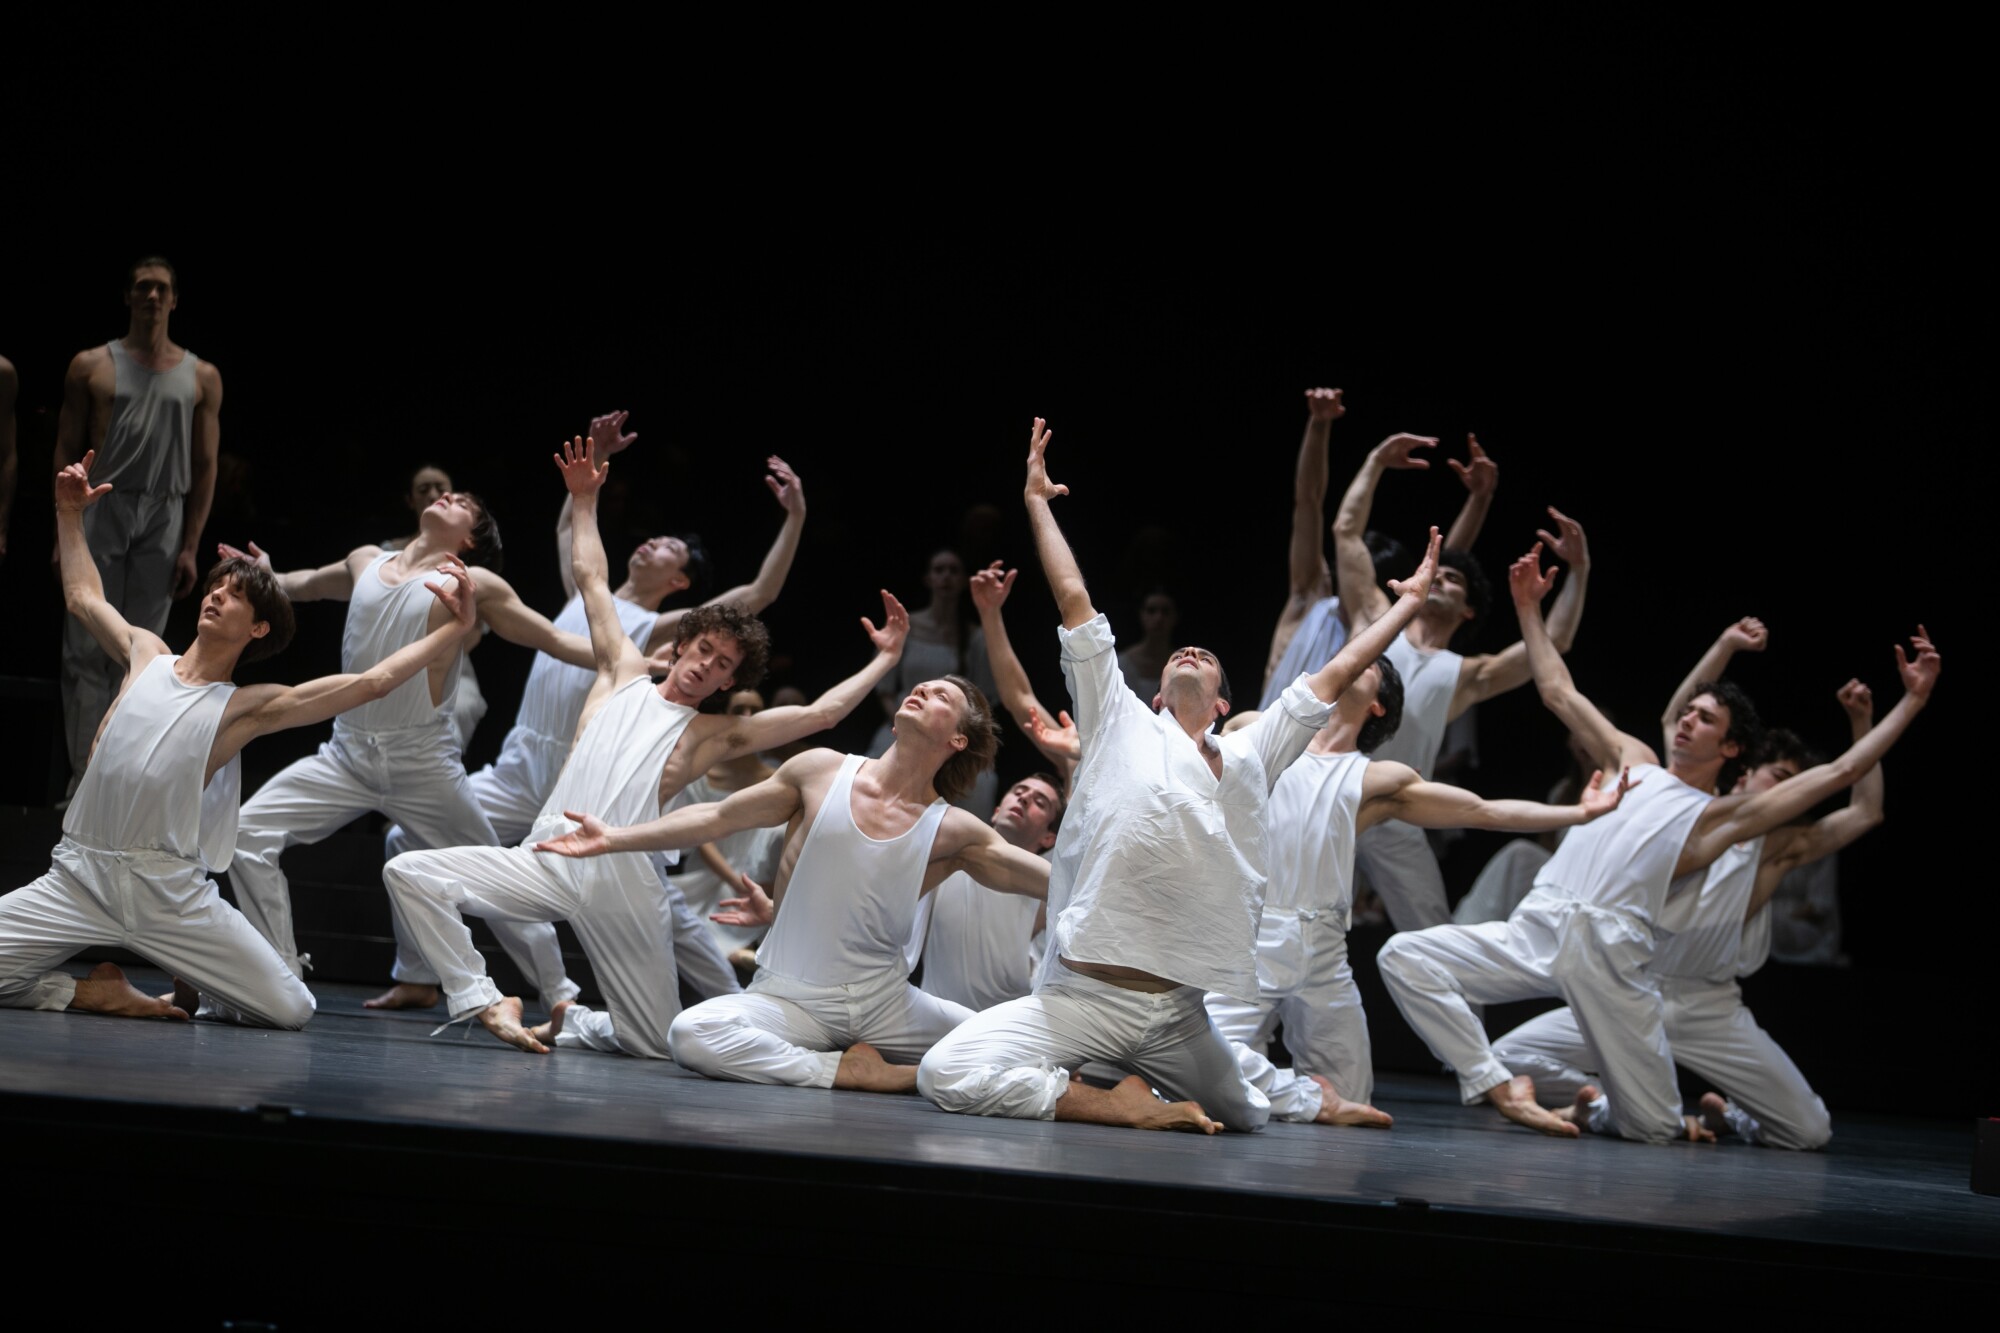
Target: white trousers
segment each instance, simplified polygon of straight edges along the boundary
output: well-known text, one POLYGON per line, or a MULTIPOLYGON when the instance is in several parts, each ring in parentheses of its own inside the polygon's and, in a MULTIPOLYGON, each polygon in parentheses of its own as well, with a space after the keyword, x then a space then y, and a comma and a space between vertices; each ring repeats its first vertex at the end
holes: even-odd
MULTIPOLYGON (((1714 1085, 1728 1100, 1727 1119, 1748 1142, 1795 1150, 1821 1149, 1831 1138, 1832 1127, 1825 1105, 1783 1048, 1757 1024, 1736 983, 1660 978, 1667 1034, 1675 1061, 1714 1085)), ((1511 1069, 1533 1076, 1538 1090, 1553 1099, 1569 1100, 1583 1084, 1597 1078, 1599 1061, 1569 1009, 1559 1009, 1530 1020, 1494 1041, 1495 1054, 1511 1069)))
POLYGON ((673 1058, 683 1067, 714 1079, 822 1088, 832 1087, 842 1052, 859 1042, 869 1043, 890 1063, 912 1064, 972 1015, 971 1009, 917 990, 898 967, 845 986, 814 985, 760 970, 745 993, 708 1000, 683 1012, 670 1030, 673 1058))
MULTIPOLYGON (((164 630, 170 609, 174 562, 179 550, 184 520, 184 496, 113 490, 83 512, 84 533, 107 600, 131 625, 158 634, 164 630)), ((123 682, 124 669, 111 661, 78 617, 64 616, 61 658, 61 679, 65 740, 72 772, 68 790, 73 796, 84 772, 100 723, 123 682)))
MULTIPOLYGON (((288 884, 279 857, 288 846, 317 843, 363 814, 380 810, 402 825, 414 845, 428 847, 493 846, 495 834, 475 799, 449 732, 441 727, 391 733, 360 733, 339 731, 312 756, 294 762, 264 784, 241 808, 235 856, 229 872, 241 911, 298 976, 304 971, 297 949, 288 884)), ((552 927, 525 928, 510 921, 494 921, 496 937, 549 1005, 576 993, 564 974, 559 942, 552 927)), ((437 985, 439 978, 398 925, 395 981, 437 985)))
POLYGON ((1604 1087, 1611 1100, 1613 1126, 1624 1137, 1657 1143, 1678 1139, 1684 1132, 1672 1055, 1667 1041, 1663 1000, 1644 969, 1653 952, 1650 928, 1626 915, 1538 893, 1524 901, 1510 920, 1471 926, 1448 925, 1392 936, 1378 956, 1383 979, 1405 1018, 1436 1056, 1457 1072, 1464 1101, 1469 1105, 1514 1074, 1495 1054, 1472 1006, 1559 995, 1569 1004, 1592 1048, 1600 1052, 1604 1087))
POLYGON ((1069 1090, 1070 1072, 1086 1062, 1100 1062, 1136 1073, 1172 1099, 1196 1101, 1206 1113, 1231 1130, 1254 1130, 1263 1127, 1272 1112, 1267 1097, 1243 1079, 1233 1048, 1212 1025, 1200 991, 1189 986, 1162 993, 1145 993, 1116 986, 1066 969, 1031 995, 978 1013, 925 1056, 919 1069, 919 1091, 946 1111, 1020 1118, 1053 1119, 1058 1101, 1069 1090))
MULTIPOLYGON (((514 847, 457 847, 405 853, 390 861, 383 872, 401 938, 409 938, 439 978, 454 1020, 473 1015, 503 996, 487 974, 462 914, 482 916, 499 936, 503 927, 568 920, 582 945, 608 1004, 610 1031, 601 1033, 603 1046, 646 1058, 669 1059, 668 1030, 680 1010, 671 925, 655 878, 641 858, 623 857, 564 863, 567 874, 550 868, 555 856, 514 847)), ((579 1028, 594 1028, 603 1018, 578 1016, 579 1028)))
MULTIPOLYGON (((1259 997, 1249 1004, 1212 992, 1205 997, 1208 1013, 1223 1038, 1248 1048, 1237 1055, 1247 1077, 1272 1097, 1268 1060, 1263 1058, 1273 1031, 1281 1023, 1295 1073, 1325 1076, 1346 1099, 1363 1102, 1372 1100, 1372 1054, 1362 1000, 1348 960, 1346 934, 1333 914, 1309 909, 1299 911, 1267 910, 1260 920, 1258 951, 1259 997)), ((1298 1116, 1273 1097, 1273 1118, 1292 1119, 1298 1116)), ((1303 1079, 1313 1090, 1309 1098, 1317 1115, 1319 1086, 1303 1079)))
POLYGON ((65 1010, 74 998, 75 979, 53 969, 85 947, 111 946, 129 949, 202 991, 205 1012, 263 1026, 291 1029, 303 1028, 315 1011, 314 997, 271 947, 223 897, 198 865, 165 854, 114 852, 83 847, 66 837, 56 848, 50 871, 39 879, 0 898, 0 1007, 65 1010))
POLYGON ((1356 839, 1356 867, 1381 899, 1396 931, 1418 931, 1451 921, 1443 877, 1435 855, 1422 829, 1398 820, 1389 820, 1361 832, 1356 839))

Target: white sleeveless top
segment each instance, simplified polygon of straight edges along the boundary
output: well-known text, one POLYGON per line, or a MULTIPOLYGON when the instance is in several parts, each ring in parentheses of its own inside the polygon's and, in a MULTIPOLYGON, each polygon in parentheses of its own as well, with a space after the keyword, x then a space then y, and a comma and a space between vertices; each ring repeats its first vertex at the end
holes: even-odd
POLYGON ((1657 946, 1651 967, 1657 975, 1717 983, 1728 982, 1756 971, 1769 956, 1769 905, 1748 923, 1744 917, 1755 886, 1765 840, 1761 837, 1731 846, 1706 869, 1702 882, 1676 932, 1657 946))
MULTIPOLYGON (((1536 877, 1534 896, 1580 902, 1626 913, 1650 925, 1659 918, 1666 901, 1674 867, 1689 833, 1712 796, 1686 784, 1658 765, 1637 765, 1630 770, 1635 785, 1615 812, 1573 829, 1536 877)), ((1614 772, 1603 779, 1607 788, 1619 780, 1614 772)))
POLYGON ((954 872, 921 899, 905 956, 906 966, 913 970, 919 957, 925 961, 922 988, 926 993, 980 1010, 1028 995, 1032 982, 1031 931, 1041 903, 1033 898, 988 889, 963 872, 954 872))
MULTIPOLYGON (((663 699, 649 678, 641 675, 621 685, 593 716, 576 743, 522 846, 561 836, 578 826, 563 815, 565 809, 591 813, 614 827, 648 822, 660 816, 659 788, 662 772, 696 710, 663 699)), ((587 877, 589 867, 602 861, 622 874, 641 875, 657 888, 657 878, 648 852, 625 852, 581 861, 544 852, 539 863, 578 882, 587 877)))
POLYGON ((1315 910, 1333 915, 1342 931, 1349 928, 1354 891, 1353 877, 1356 843, 1356 824, 1369 756, 1357 752, 1322 754, 1308 750, 1283 771, 1270 795, 1265 911, 1315 910))
POLYGON ((1301 621, 1272 673, 1258 706, 1266 710, 1275 703, 1289 684, 1301 674, 1311 675, 1319 670, 1336 654, 1346 641, 1346 627, 1339 615, 1339 600, 1337 596, 1323 598, 1313 603, 1301 621))
POLYGON ((104 440, 98 447, 90 479, 93 484, 113 483, 119 492, 181 496, 191 485, 192 415, 199 391, 197 377, 198 358, 189 350, 172 370, 156 372, 139 365, 117 339, 106 344, 114 367, 115 385, 104 440))
MULTIPOLYGON (((577 724, 597 673, 592 669, 575 666, 538 652, 531 666, 514 726, 567 749, 575 740, 577 724)), ((643 651, 647 639, 658 615, 627 599, 613 597, 622 629, 643 651)), ((553 622, 557 629, 588 637, 590 632, 584 600, 580 593, 572 596, 553 622)))
POLYGON ((812 822, 795 863, 780 912, 757 956, 760 969, 811 985, 838 986, 869 978, 886 971, 905 972, 903 951, 911 936, 932 844, 949 805, 941 798, 933 802, 906 833, 884 841, 867 836, 856 826, 851 809, 852 782, 865 757, 848 755, 812 822))
MULTIPOLYGON (((443 577, 435 573, 419 573, 393 587, 384 582, 379 571, 397 555, 384 551, 356 577, 346 617, 342 649, 342 670, 351 674, 368 670, 399 650, 421 640, 429 631, 429 615, 437 599, 425 584, 443 577)), ((449 730, 452 703, 464 657, 462 650, 453 654, 440 703, 431 703, 428 670, 419 671, 383 698, 362 705, 334 717, 335 732, 384 732, 439 725, 449 730)))
POLYGON ((1375 749, 1372 758, 1403 763, 1416 770, 1422 778, 1429 781, 1450 720, 1449 709, 1459 678, 1463 656, 1448 649, 1429 652, 1412 645, 1406 635, 1399 634, 1383 655, 1392 662, 1401 676, 1405 692, 1401 722, 1396 734, 1375 749))
POLYGON ((204 787, 202 778, 224 710, 236 687, 225 682, 189 686, 173 673, 178 656, 162 654, 150 661, 115 705, 63 822, 64 835, 78 844, 104 851, 157 851, 218 871, 226 868, 233 856, 240 785, 240 756, 236 756, 204 787))

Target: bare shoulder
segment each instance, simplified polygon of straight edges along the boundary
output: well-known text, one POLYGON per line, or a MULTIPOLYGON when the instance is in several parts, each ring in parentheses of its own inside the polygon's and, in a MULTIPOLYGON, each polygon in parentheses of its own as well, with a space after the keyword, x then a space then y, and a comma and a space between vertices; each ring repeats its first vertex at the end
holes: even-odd
POLYGON ((1421 779, 1416 770, 1405 764, 1394 761, 1370 761, 1364 772, 1363 799, 1372 799, 1393 795, 1421 779))
POLYGON ((357 572, 372 562, 383 553, 383 548, 377 545, 370 544, 354 548, 347 556, 347 563, 351 571, 357 572))
POLYGON ((211 395, 220 395, 222 388, 222 379, 218 368, 211 362, 205 359, 198 359, 196 369, 197 386, 205 400, 211 395))
POLYGON ((969 848, 998 838, 990 825, 964 809, 954 806, 947 809, 933 844, 933 860, 955 855, 969 848))
POLYGON ((272 702, 292 687, 271 683, 257 683, 238 687, 230 698, 225 709, 225 721, 233 719, 255 711, 272 702))
POLYGON ((13 363, 6 357, 0 355, 0 389, 11 390, 18 385, 18 373, 13 363))
POLYGON ((483 566, 468 565, 468 572, 472 578, 477 596, 483 601, 490 599, 506 600, 515 598, 515 591, 503 576, 483 566))
POLYGON ((72 359, 66 373, 66 379, 73 382, 87 382, 93 380, 100 372, 111 373, 111 355, 106 345, 98 344, 79 351, 72 359))

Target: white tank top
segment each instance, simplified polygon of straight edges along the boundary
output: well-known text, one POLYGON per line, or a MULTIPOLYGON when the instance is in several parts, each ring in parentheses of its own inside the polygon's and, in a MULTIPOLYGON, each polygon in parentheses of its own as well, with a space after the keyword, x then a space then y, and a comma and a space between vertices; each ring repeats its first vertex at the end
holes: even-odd
MULTIPOLYGON (((342 651, 342 670, 349 673, 363 672, 427 635, 431 610, 438 600, 425 584, 443 576, 422 572, 393 587, 383 581, 380 570, 397 555, 384 551, 356 577, 345 622, 342 651)), ((366 703, 334 717, 335 731, 386 732, 433 725, 449 728, 452 703, 464 655, 462 651, 453 654, 440 703, 432 705, 428 670, 420 671, 381 699, 366 703)))
POLYGON ((905 972, 903 951, 911 937, 931 847, 948 806, 941 798, 933 802, 906 833, 884 841, 867 836, 856 826, 851 809, 851 784, 865 757, 848 754, 813 821, 795 863, 780 912, 757 956, 760 969, 811 985, 844 985, 891 970, 905 972))
POLYGON ((1269 798, 1268 879, 1265 910, 1316 909, 1333 915, 1344 932, 1349 926, 1354 889, 1353 877, 1356 849, 1356 823, 1369 756, 1357 752, 1321 754, 1308 750, 1282 773, 1269 798))
POLYGON ((1400 762, 1416 770, 1424 779, 1429 781, 1449 723, 1450 703, 1455 693, 1463 657, 1448 649, 1431 652, 1419 649, 1400 633, 1384 654, 1400 673, 1405 691, 1401 723, 1395 735, 1377 747, 1371 756, 1375 759, 1400 762))
POLYGON ((226 867, 233 855, 241 772, 237 756, 204 787, 202 780, 223 712, 236 687, 225 682, 189 686, 174 674, 175 656, 162 654, 150 661, 115 705, 63 822, 64 835, 81 845, 105 851, 159 851, 218 871, 226 867))
POLYGON ((120 492, 183 496, 191 485, 192 415, 199 391, 197 377, 198 357, 186 350, 179 365, 158 373, 139 365, 116 339, 106 344, 114 367, 115 384, 107 428, 91 471, 91 483, 113 483, 120 492))
POLYGON ((1300 622, 1271 676, 1259 705, 1260 709, 1269 709, 1292 681, 1302 674, 1310 675, 1322 668, 1342 647, 1347 637, 1345 623, 1339 618, 1339 597, 1327 597, 1314 602, 1300 622))
POLYGON ((1756 880, 1764 842, 1762 837, 1728 847, 1705 871, 1699 888, 1685 895, 1690 901, 1684 917, 1678 904, 1670 915, 1680 922, 1672 935, 1658 942, 1650 969, 1658 975, 1720 982, 1735 979, 1746 933, 1745 914, 1756 880))
MULTIPOLYGON (((1691 787, 1657 765, 1637 765, 1630 770, 1634 786, 1616 811, 1572 830, 1535 878, 1536 894, 1624 912, 1651 925, 1664 908, 1675 865, 1688 836, 1711 795, 1691 787)), ((1606 787, 1618 782, 1617 773, 1603 779, 1606 787)))
MULTIPOLYGON (((565 663, 544 653, 535 654, 514 725, 565 748, 572 744, 585 702, 597 675, 594 670, 565 663)), ((642 650, 658 614, 631 601, 613 597, 622 629, 642 650)), ((590 632, 584 600, 580 593, 572 597, 553 622, 557 629, 588 637, 590 632)))
POLYGON ((912 970, 919 956, 924 960, 923 988, 926 993, 980 1010, 1028 995, 1032 984, 1030 938, 1039 900, 989 889, 957 871, 920 900, 905 963, 912 970))

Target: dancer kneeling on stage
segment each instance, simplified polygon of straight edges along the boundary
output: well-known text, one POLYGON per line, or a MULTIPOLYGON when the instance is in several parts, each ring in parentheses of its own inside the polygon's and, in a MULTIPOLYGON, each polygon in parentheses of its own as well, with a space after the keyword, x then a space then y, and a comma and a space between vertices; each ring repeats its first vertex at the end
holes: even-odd
POLYGON ((231 684, 237 663, 273 655, 291 639, 292 608, 270 573, 249 561, 223 560, 210 574, 192 647, 177 657, 158 636, 132 625, 107 601, 84 535, 83 511, 112 488, 88 483, 95 451, 61 471, 56 482, 58 542, 66 606, 125 673, 123 686, 97 736, 92 759, 64 820, 64 834, 45 877, 0 898, 0 1006, 186 1019, 194 1012, 257 1025, 297 1029, 314 1014, 314 998, 270 944, 220 894, 210 875, 227 867, 234 852, 242 747, 260 734, 317 723, 386 694, 441 658, 456 653, 477 611, 471 577, 455 556, 442 560, 430 632, 363 672, 325 677, 296 686, 231 684), (95 946, 127 947, 176 975, 172 997, 146 997, 108 962, 80 981, 53 969, 79 950, 95 946))
POLYGON ((1265 886, 1264 828, 1270 788, 1328 720, 1331 704, 1414 618, 1436 573, 1439 546, 1435 529, 1423 563, 1392 606, 1313 675, 1298 677, 1252 727, 1219 739, 1211 730, 1231 708, 1226 677, 1214 653, 1194 646, 1172 653, 1151 709, 1130 690, 1117 664, 1111 627, 1094 606, 1049 502, 1068 491, 1049 480, 1044 460, 1049 434, 1037 418, 1031 438, 1025 497, 1037 550, 1061 612, 1062 662, 1082 743, 1068 813, 1055 845, 1048 916, 1049 944, 1033 995, 982 1012, 926 1056, 918 1079, 923 1093, 947 1111, 1207 1132, 1259 1129, 1270 1116, 1270 1102, 1240 1076, 1232 1049, 1211 1023, 1203 1001, 1207 990, 1247 1000, 1257 996, 1256 921, 1265 886), (1071 1071, 1092 1060, 1133 1071, 1109 1091, 1072 1079, 1071 1071), (1163 1105, 1152 1088, 1185 1100, 1163 1105))

